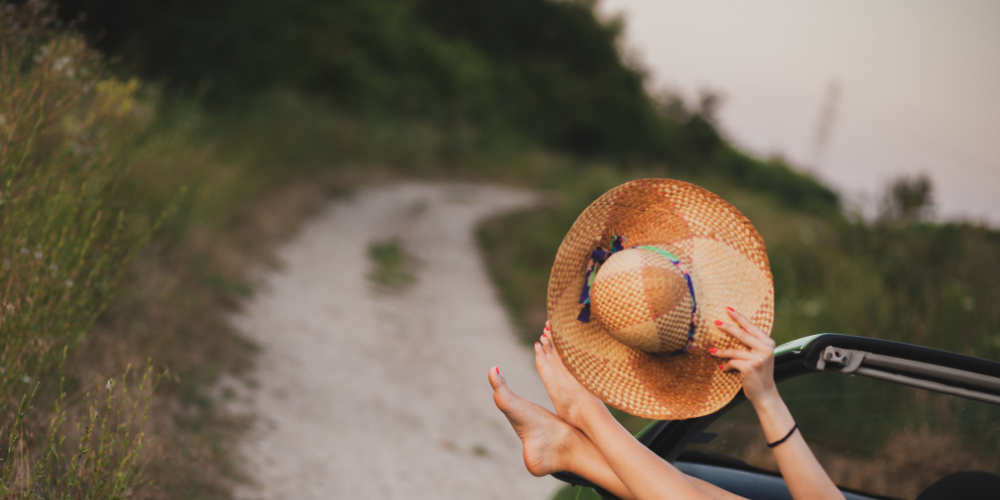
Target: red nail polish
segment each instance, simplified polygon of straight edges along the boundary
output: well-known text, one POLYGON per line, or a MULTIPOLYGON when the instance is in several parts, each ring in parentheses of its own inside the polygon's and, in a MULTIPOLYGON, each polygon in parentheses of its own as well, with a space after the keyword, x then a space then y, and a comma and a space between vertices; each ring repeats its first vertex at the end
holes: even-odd
POLYGON ((732 312, 736 312, 735 311, 732 307, 727 307, 728 311, 732 312))
POLYGON ((721 320, 715 320, 715 324, 716 324, 720 326, 724 324, 721 320))
POLYGON ((719 365, 719 370, 724 370, 724 365, 719 365))
POLYGON ((499 368, 497 365, 496 369, 498 376, 500 373, 499 368))
POLYGON ((709 348, 708 351, 713 354, 714 354, 719 351, 715 348, 709 348))

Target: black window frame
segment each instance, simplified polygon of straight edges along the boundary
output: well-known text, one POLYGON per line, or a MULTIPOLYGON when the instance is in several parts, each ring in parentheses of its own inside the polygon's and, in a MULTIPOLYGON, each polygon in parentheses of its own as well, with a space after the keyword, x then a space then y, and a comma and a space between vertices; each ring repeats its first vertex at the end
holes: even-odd
MULTIPOLYGON (((778 346, 775 357, 774 378, 777 383, 796 377, 823 372, 816 368, 819 360, 828 347, 846 350, 859 351, 958 370, 988 377, 1000 377, 1000 363, 970 356, 925 347, 885 340, 836 334, 819 334, 778 346)), ((654 422, 637 435, 637 439, 660 457, 671 463, 676 462, 685 449, 697 439, 711 424, 746 400, 742 389, 726 406, 711 414, 691 419, 671 421, 666 420, 654 422)), ((737 459, 726 460, 708 456, 698 457, 689 455, 682 461, 724 467, 731 469, 781 477, 776 473, 748 465, 737 459)), ((1000 390, 979 385, 972 386, 926 373, 919 373, 920 380, 972 390, 1000 397, 1000 390)), ((554 477, 570 484, 594 488, 603 498, 611 499, 617 498, 581 477, 565 472, 557 472, 554 477)), ((905 376, 915 375, 903 369, 891 369, 887 372, 905 376)), ((889 498, 857 492, 872 498, 889 498)))

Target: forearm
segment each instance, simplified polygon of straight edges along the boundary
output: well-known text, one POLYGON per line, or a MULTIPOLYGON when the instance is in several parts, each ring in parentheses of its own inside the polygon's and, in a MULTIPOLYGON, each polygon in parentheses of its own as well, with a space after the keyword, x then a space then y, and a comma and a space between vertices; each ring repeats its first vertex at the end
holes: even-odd
POLYGON ((601 404, 581 411, 581 418, 577 419, 581 424, 581 429, 594 444, 611 469, 637 500, 663 499, 670 498, 711 500, 715 498, 700 488, 688 477, 640 443, 614 419, 612 415, 601 404))
MULTIPOLYGON (((832 500, 843 500, 844 496, 831 480, 806 443, 800 431, 797 430, 784 442, 772 449, 782 475, 794 499, 799 500, 811 499, 832 500)), ((753 404, 764 431, 765 438, 770 444, 785 437, 794 426, 795 422, 789 410, 776 391, 772 394, 753 404)))

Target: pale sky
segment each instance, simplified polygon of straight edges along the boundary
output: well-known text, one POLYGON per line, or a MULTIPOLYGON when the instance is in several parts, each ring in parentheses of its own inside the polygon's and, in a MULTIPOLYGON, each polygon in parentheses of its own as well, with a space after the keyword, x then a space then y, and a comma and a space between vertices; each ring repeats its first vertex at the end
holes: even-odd
POLYGON ((927 172, 935 184, 938 217, 984 220, 1000 228, 1000 1, 996 0, 843 0, 822 2, 805 0, 603 0, 597 9, 604 15, 622 14, 627 22, 623 48, 649 70, 651 88, 669 87, 694 101, 699 89, 711 88, 726 96, 718 117, 725 134, 739 145, 759 155, 781 154, 841 190, 849 201, 872 206, 888 180, 902 173, 927 172), (825 152, 817 153, 816 138, 823 106, 833 81, 841 86, 825 152))

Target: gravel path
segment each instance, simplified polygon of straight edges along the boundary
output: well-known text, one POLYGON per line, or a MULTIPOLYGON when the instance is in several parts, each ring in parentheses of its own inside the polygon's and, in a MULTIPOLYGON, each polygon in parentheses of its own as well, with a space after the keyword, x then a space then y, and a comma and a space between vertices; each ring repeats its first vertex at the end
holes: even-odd
POLYGON ((242 452, 247 473, 255 484, 239 488, 238 497, 276 499, 545 499, 560 485, 552 478, 533 478, 524 468, 519 441, 492 401, 486 372, 498 363, 512 387, 536 402, 549 402, 534 368, 532 351, 519 343, 486 272, 474 239, 474 227, 481 218, 535 203, 532 193, 490 186, 409 183, 363 191, 346 201, 334 202, 303 228, 299 236, 278 253, 284 267, 265 276, 263 289, 234 320, 235 325, 263 348, 254 379, 258 382, 249 409, 258 416, 242 452), (398 295, 374 293, 365 275, 373 268, 366 251, 370 243, 398 237, 405 249, 420 259, 416 284, 398 295))

